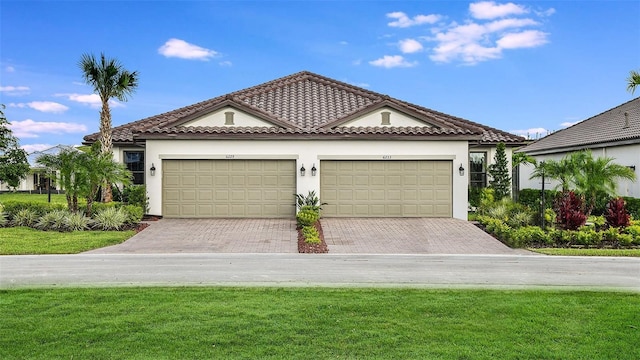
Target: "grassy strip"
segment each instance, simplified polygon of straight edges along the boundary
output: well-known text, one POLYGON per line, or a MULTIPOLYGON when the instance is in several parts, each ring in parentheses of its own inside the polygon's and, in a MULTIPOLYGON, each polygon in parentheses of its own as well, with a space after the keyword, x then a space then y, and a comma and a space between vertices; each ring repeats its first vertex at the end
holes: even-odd
MULTIPOLYGON (((0 203, 11 201, 27 202, 42 203, 48 203, 48 194, 39 194, 17 193, 0 193, 0 203)), ((51 194, 51 203, 58 203, 65 204, 67 203, 65 194, 51 194)))
POLYGON ((128 239, 135 234, 135 231, 92 231, 64 232, 42 231, 25 227, 12 227, 10 228, 0 228, 0 255, 54 254, 72 254, 121 243, 128 239))
POLYGON ((640 249, 590 249, 568 248, 530 248, 528 250, 543 254, 550 255, 573 256, 613 256, 636 257, 640 257, 640 249))
POLYGON ((597 358, 640 359, 640 295, 629 293, 529 291, 293 288, 83 288, 79 289, 37 289, 0 291, 3 319, 0 323, 0 359, 42 358, 161 359, 221 358, 230 359, 358 358, 385 359, 428 358, 433 359, 589 359, 597 358))

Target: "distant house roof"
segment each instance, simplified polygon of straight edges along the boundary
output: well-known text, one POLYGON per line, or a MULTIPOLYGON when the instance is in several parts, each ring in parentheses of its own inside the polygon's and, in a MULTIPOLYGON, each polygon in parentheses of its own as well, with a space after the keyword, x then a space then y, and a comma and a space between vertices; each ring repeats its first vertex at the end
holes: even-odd
MULTIPOLYGON (((149 139, 174 138, 194 139, 203 138, 292 138, 426 138, 460 138, 489 144, 503 142, 512 146, 525 144, 524 138, 490 127, 439 112, 309 72, 304 71, 252 87, 113 128, 112 139, 114 143, 127 144, 149 139), (187 122, 227 106, 233 107, 271 123, 275 127, 182 126, 187 122), (383 107, 393 108, 429 125, 412 127, 402 126, 353 127, 340 125, 383 107)), ((99 140, 99 132, 84 137, 85 143, 92 143, 99 140)))
POLYGON ((640 143, 640 97, 582 121, 570 127, 556 132, 542 138, 519 150, 526 153, 535 154, 554 153, 599 147, 621 145, 631 143, 640 143))
POLYGON ((51 155, 55 155, 59 154, 61 150, 66 149, 76 149, 72 146, 68 145, 57 145, 50 148, 40 151, 36 151, 29 153, 27 157, 29 164, 31 168, 42 168, 43 166, 37 163, 37 159, 41 156, 46 154, 51 155))

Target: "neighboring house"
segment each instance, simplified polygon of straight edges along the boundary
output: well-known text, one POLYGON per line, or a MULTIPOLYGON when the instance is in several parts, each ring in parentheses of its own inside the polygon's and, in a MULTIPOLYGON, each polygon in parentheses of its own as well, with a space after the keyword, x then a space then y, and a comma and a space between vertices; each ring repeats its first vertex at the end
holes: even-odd
MULTIPOLYGON (((47 193, 49 188, 49 177, 45 168, 35 161, 42 155, 46 154, 57 155, 61 150, 69 146, 62 145, 58 145, 41 151, 36 151, 29 153, 27 157, 30 167, 30 171, 24 180, 22 180, 16 191, 38 193, 47 193)), ((56 185, 55 180, 55 176, 51 176, 51 189, 54 193, 59 191, 56 185)), ((6 183, 0 182, 0 191, 12 191, 6 183)))
MULTIPOLYGON (((636 177, 640 179, 640 98, 637 98, 582 121, 568 128, 558 131, 538 140, 519 150, 533 156, 538 162, 549 159, 558 160, 571 152, 588 149, 597 157, 607 157, 614 158, 613 162, 631 168, 636 173, 636 177)), ((529 179, 534 169, 533 166, 520 166, 520 188, 541 189, 541 179, 529 179)), ((640 181, 634 181, 623 180, 618 183, 618 195, 640 198, 640 181)), ((555 187, 556 183, 547 183, 544 188, 555 187)))
MULTIPOLYGON (((293 217, 295 213, 295 195, 315 191, 323 203, 323 217, 442 217, 467 218, 467 199, 470 172, 476 184, 486 185, 484 169, 475 168, 470 171, 469 156, 486 163, 492 159, 497 142, 507 143, 509 159, 513 148, 524 144, 523 138, 489 127, 402 101, 309 72, 301 72, 253 87, 113 128, 114 157, 135 172, 137 182, 146 184, 149 200, 150 214, 171 217, 293 217)), ((85 136, 86 145, 99 140, 99 133, 85 136)))

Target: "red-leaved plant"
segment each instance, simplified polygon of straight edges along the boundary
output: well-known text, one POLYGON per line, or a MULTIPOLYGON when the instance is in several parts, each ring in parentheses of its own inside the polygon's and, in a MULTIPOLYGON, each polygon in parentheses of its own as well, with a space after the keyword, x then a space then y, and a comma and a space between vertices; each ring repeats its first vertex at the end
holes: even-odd
POLYGON ((625 207, 625 202, 623 198, 619 197, 609 201, 606 207, 606 211, 605 216, 607 224, 611 227, 622 228, 630 226, 630 216, 625 207))
POLYGON ((554 210, 556 214, 556 223, 561 229, 568 230, 576 230, 586 222, 587 216, 585 215, 583 201, 581 197, 576 195, 573 191, 568 191, 559 195, 554 202, 554 210))

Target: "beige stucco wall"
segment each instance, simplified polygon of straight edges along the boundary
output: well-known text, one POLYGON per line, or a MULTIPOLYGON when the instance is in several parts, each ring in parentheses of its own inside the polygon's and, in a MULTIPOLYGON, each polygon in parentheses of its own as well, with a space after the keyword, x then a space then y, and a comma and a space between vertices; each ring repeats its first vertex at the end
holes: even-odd
MULTIPOLYGON (((593 156, 598 157, 604 156, 614 158, 613 162, 620 165, 629 166, 635 166, 636 182, 625 180, 619 181, 617 191, 619 196, 626 196, 640 198, 640 144, 620 146, 592 149, 593 156)), ((541 189, 541 178, 529 179, 535 168, 531 165, 527 166, 520 166, 520 189, 528 188, 535 189, 541 189)), ((538 155, 534 156, 538 162, 551 159, 558 161, 564 157, 567 153, 560 153, 548 155, 538 155)), ((545 189, 553 189, 559 184, 555 181, 545 181, 545 189)))
POLYGON ((401 127, 414 127, 418 126, 423 127, 429 127, 429 125, 423 122, 417 120, 393 109, 385 107, 343 124, 340 126, 353 127, 381 127, 382 117, 381 113, 386 112, 390 112, 390 125, 386 126, 401 127))
POLYGON ((233 112, 234 126, 253 127, 274 127, 274 125, 231 107, 226 107, 214 112, 203 116, 184 124, 184 126, 209 126, 213 127, 217 126, 222 127, 232 125, 225 125, 225 112, 233 112))
POLYGON ((162 159, 294 159, 298 170, 303 164, 307 170, 306 176, 302 177, 297 171, 297 193, 305 194, 314 189, 321 199, 319 170, 316 176, 311 176, 310 169, 314 164, 320 170, 320 160, 342 159, 385 160, 453 160, 453 217, 467 220, 467 198, 468 170, 463 177, 458 174, 459 164, 468 164, 468 141, 413 141, 311 140, 300 141, 290 140, 279 141, 275 140, 147 140, 145 157, 147 173, 146 175, 150 209, 150 214, 162 216, 162 159), (156 176, 150 176, 149 170, 153 162, 156 168, 156 176))

